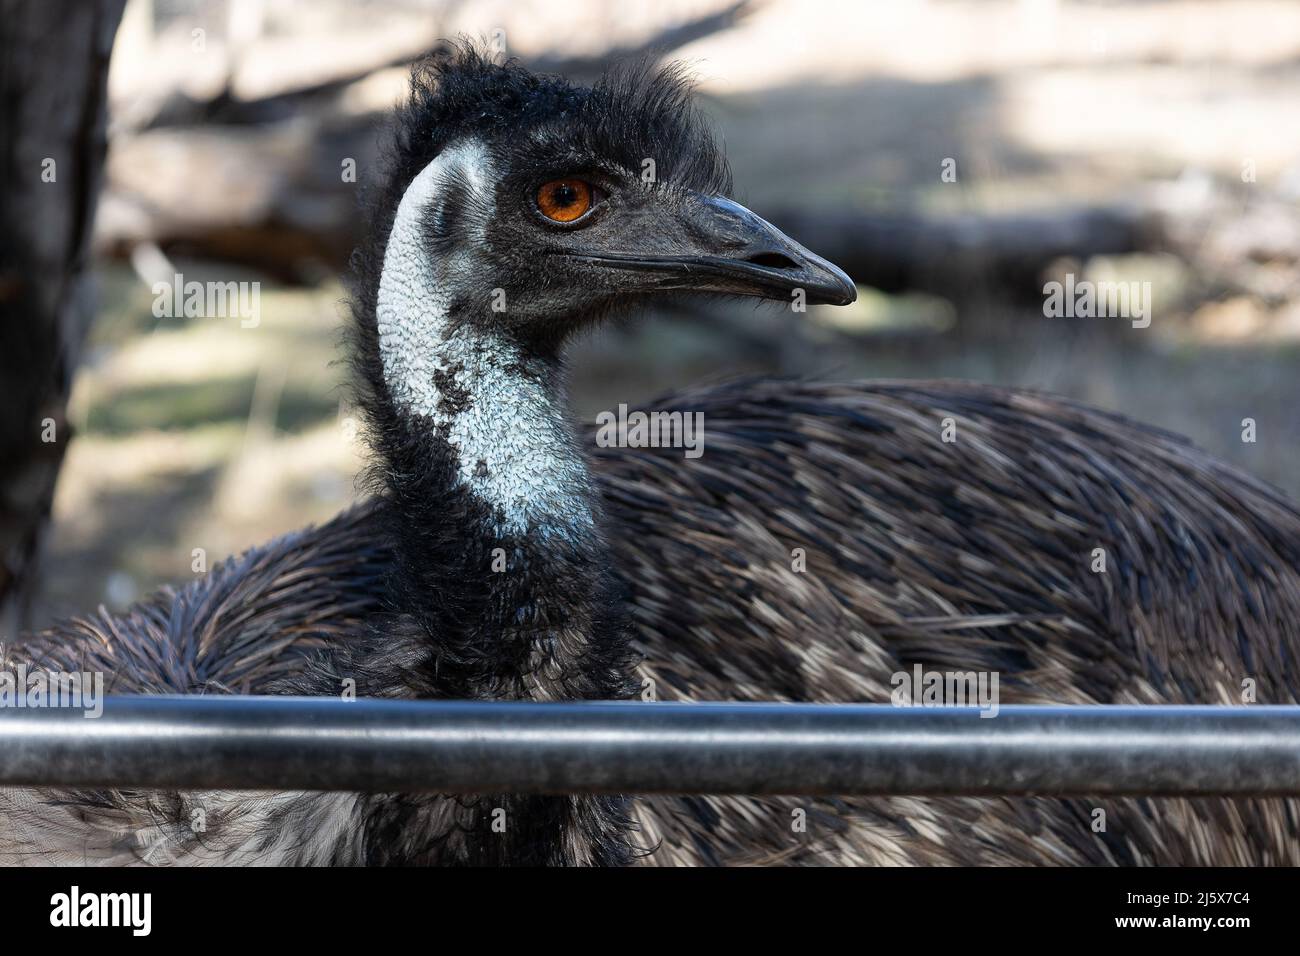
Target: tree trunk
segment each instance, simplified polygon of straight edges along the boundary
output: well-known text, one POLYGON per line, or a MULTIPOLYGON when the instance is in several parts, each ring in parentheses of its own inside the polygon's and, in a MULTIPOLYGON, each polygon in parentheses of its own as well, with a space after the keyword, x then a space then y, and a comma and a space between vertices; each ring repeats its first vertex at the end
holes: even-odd
POLYGON ((93 315, 88 252, 105 151, 107 69, 112 42, 125 0, 0 0, 0 140, 4 145, 0 183, 0 377, 5 401, 0 406, 0 641, 26 624, 43 536, 49 517, 58 471, 70 437, 65 408, 80 349, 93 315))

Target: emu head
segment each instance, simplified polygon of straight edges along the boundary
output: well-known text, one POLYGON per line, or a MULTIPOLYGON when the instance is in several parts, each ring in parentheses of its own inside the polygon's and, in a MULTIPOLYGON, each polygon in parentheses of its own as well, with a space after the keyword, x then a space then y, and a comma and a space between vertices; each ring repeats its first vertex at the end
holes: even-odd
POLYGON ((789 300, 801 288, 809 302, 845 304, 855 299, 855 287, 844 273, 729 198, 730 176, 726 162, 691 101, 689 87, 678 70, 638 65, 614 71, 592 88, 575 87, 560 79, 533 75, 515 64, 499 65, 469 49, 458 49, 416 67, 410 100, 400 112, 397 155, 377 226, 388 231, 382 268, 385 278, 376 303, 382 327, 385 309, 408 308, 413 294, 448 316, 531 345, 554 348, 578 325, 654 293, 680 289, 789 300))
MULTIPOLYGON (((496 530, 561 529, 575 539, 593 523, 585 465, 565 416, 559 347, 574 330, 623 307, 668 290, 692 290, 783 299, 802 288, 808 301, 848 303, 856 294, 848 277, 727 197, 730 179, 725 162, 695 110, 680 73, 639 66, 615 72, 590 89, 490 61, 469 48, 425 61, 414 73, 410 100, 398 113, 396 150, 357 264, 353 293, 359 390, 385 485, 400 485, 407 477, 436 485, 431 459, 450 467, 450 480, 486 507, 496 530)), ((424 487, 391 487, 395 498, 407 503, 438 497, 424 487)))

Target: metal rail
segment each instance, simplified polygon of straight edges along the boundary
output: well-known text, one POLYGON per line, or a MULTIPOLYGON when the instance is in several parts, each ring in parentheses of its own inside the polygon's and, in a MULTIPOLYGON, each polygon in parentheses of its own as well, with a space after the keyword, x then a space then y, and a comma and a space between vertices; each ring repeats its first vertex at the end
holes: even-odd
POLYGON ((1003 706, 995 718, 981 718, 976 708, 902 708, 862 705, 388 701, 209 696, 205 697, 109 697, 99 718, 86 718, 78 710, 0 708, 0 785, 142 788, 575 793, 663 793, 998 795, 1300 795, 1300 707, 1063 707, 1003 706))

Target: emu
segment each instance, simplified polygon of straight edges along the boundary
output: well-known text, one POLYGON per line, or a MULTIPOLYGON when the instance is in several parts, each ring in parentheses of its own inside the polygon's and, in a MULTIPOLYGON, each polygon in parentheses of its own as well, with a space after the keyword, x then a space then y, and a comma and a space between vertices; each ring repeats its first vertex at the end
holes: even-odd
MULTIPOLYGON (((363 696, 551 700, 633 697, 650 680, 662 699, 887 701, 891 675, 914 667, 999 673, 1004 703, 1235 703, 1250 679, 1261 702, 1295 702, 1300 640, 1300 512, 1277 492, 1166 433, 1047 395, 951 382, 738 382, 675 394, 656 409, 704 414, 708 453, 690 462, 671 450, 598 448, 566 416, 562 345, 577 331, 666 291, 687 291, 846 303, 855 293, 845 275, 730 199, 728 170, 678 71, 626 67, 587 89, 493 62, 466 47, 418 66, 352 281, 354 362, 373 455, 371 500, 327 523, 250 551, 180 590, 164 590, 118 617, 102 611, 28 637, 5 664, 108 673, 109 693, 234 693, 336 695, 349 678, 363 696), (1109 556, 1105 574, 1091 567, 1096 548, 1109 556), (640 178, 645 157, 656 161, 654 182, 640 178), (940 439, 950 417, 959 440, 940 439)), ((0 857, 12 862, 620 864, 851 863, 1300 863, 1295 800, 1186 800, 649 798, 43 791, 0 790, 0 857)))

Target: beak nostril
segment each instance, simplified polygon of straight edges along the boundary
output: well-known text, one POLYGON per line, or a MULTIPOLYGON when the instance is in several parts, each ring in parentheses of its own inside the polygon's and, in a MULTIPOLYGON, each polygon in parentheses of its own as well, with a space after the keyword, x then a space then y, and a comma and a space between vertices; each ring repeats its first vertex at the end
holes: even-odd
POLYGON ((799 264, 784 254, 768 252, 749 257, 746 261, 758 265, 781 269, 797 269, 799 264))

